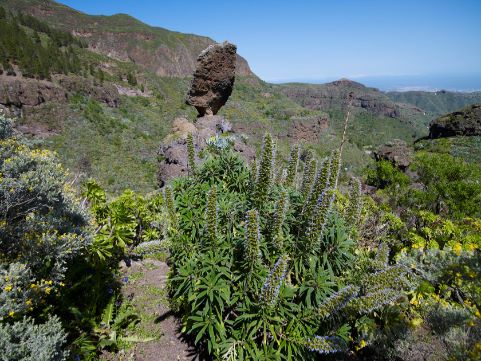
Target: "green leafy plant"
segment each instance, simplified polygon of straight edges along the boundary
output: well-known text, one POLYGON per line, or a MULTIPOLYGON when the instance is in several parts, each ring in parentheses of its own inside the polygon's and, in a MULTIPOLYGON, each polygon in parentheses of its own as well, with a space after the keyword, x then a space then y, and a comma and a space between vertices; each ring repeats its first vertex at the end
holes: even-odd
POLYGON ((238 156, 228 150, 216 153, 199 166, 193 176, 175 180, 165 192, 166 210, 170 220, 167 235, 170 246, 171 273, 169 278, 172 306, 182 314, 183 329, 203 351, 217 358, 256 359, 315 359, 316 352, 324 354, 347 351, 357 334, 350 331, 359 315, 370 315, 402 299, 403 291, 412 289, 411 276, 407 268, 380 262, 364 269, 354 277, 343 276, 355 264, 354 243, 344 219, 358 224, 360 200, 353 198, 346 216, 338 210, 335 201, 340 168, 341 152, 335 151, 316 172, 316 160, 306 159, 304 175, 298 173, 299 151, 297 147, 292 150, 284 181, 274 183, 275 171, 275 145, 270 135, 265 135, 259 164, 249 170, 238 156))

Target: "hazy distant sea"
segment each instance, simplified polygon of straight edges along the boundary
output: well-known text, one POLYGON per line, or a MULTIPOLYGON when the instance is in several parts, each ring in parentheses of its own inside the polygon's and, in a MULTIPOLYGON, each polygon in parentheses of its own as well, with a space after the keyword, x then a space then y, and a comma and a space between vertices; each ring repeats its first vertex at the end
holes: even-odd
MULTIPOLYGON (((412 90, 433 91, 445 90, 465 92, 481 91, 481 74, 476 75, 419 75, 397 76, 359 76, 351 77, 347 76, 345 77, 370 87, 374 87, 384 91, 408 91, 412 90)), ((275 81, 275 83, 294 82, 319 83, 324 83, 339 79, 340 77, 335 78, 313 79, 296 79, 280 81, 275 81)))

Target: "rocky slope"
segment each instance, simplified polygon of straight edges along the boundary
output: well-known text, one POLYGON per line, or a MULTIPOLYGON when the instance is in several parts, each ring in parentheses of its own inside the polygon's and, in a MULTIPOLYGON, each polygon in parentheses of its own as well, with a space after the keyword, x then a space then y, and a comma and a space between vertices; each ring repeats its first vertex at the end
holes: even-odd
POLYGON ((440 115, 455 111, 465 106, 477 103, 481 103, 481 92, 455 92, 442 90, 434 92, 418 91, 394 92, 387 92, 386 95, 394 102, 410 104, 415 106, 435 115, 440 115))
POLYGON ((464 108, 460 110, 440 117, 432 121, 430 125, 430 138, 440 138, 458 136, 481 136, 481 104, 476 104, 464 108))
POLYGON ((300 84, 296 83, 290 84, 284 84, 279 86, 280 91, 301 105, 310 109, 316 109, 345 108, 349 102, 349 95, 353 94, 352 106, 359 109, 363 109, 375 115, 393 118, 399 118, 406 109, 414 113, 423 114, 422 110, 412 106, 404 106, 396 103, 390 99, 385 94, 374 88, 370 88, 356 82, 346 79, 342 79, 331 83, 321 84, 300 84))
MULTIPOLYGON (((109 16, 96 16, 88 15, 50 0, 0 0, 0 5, 10 10, 32 15, 55 27, 66 30, 83 39, 88 43, 90 49, 118 60, 131 61, 161 76, 190 76, 193 72, 198 54, 209 45, 215 43, 211 38, 176 32, 157 27, 151 27, 128 15, 120 14, 109 16)), ((254 76, 246 60, 238 55, 236 69, 237 75, 248 76, 254 76)))

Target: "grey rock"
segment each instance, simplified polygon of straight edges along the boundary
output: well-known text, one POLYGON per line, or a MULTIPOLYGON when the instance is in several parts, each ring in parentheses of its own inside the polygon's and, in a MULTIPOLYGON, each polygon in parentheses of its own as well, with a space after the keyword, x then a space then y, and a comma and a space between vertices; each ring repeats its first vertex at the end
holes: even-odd
POLYGON ((374 153, 376 160, 385 160, 390 161, 394 165, 402 170, 406 170, 411 163, 413 154, 412 149, 408 147, 405 141, 397 139, 390 142, 379 147, 374 153))

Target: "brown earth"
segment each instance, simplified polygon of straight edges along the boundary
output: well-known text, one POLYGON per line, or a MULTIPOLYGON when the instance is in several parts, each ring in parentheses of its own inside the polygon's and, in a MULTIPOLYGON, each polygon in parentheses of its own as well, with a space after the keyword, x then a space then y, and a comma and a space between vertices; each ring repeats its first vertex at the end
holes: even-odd
POLYGON ((116 354, 104 353, 100 359, 104 360, 121 361, 127 360, 144 361, 163 361, 198 360, 196 353, 187 343, 183 341, 180 332, 180 323, 169 308, 167 296, 166 284, 169 267, 165 262, 152 259, 147 259, 142 261, 132 261, 129 268, 124 263, 121 269, 122 277, 128 277, 128 281, 122 289, 123 296, 131 302, 140 316, 141 320, 132 334, 141 337, 158 337, 152 341, 135 343, 133 347, 116 354))

